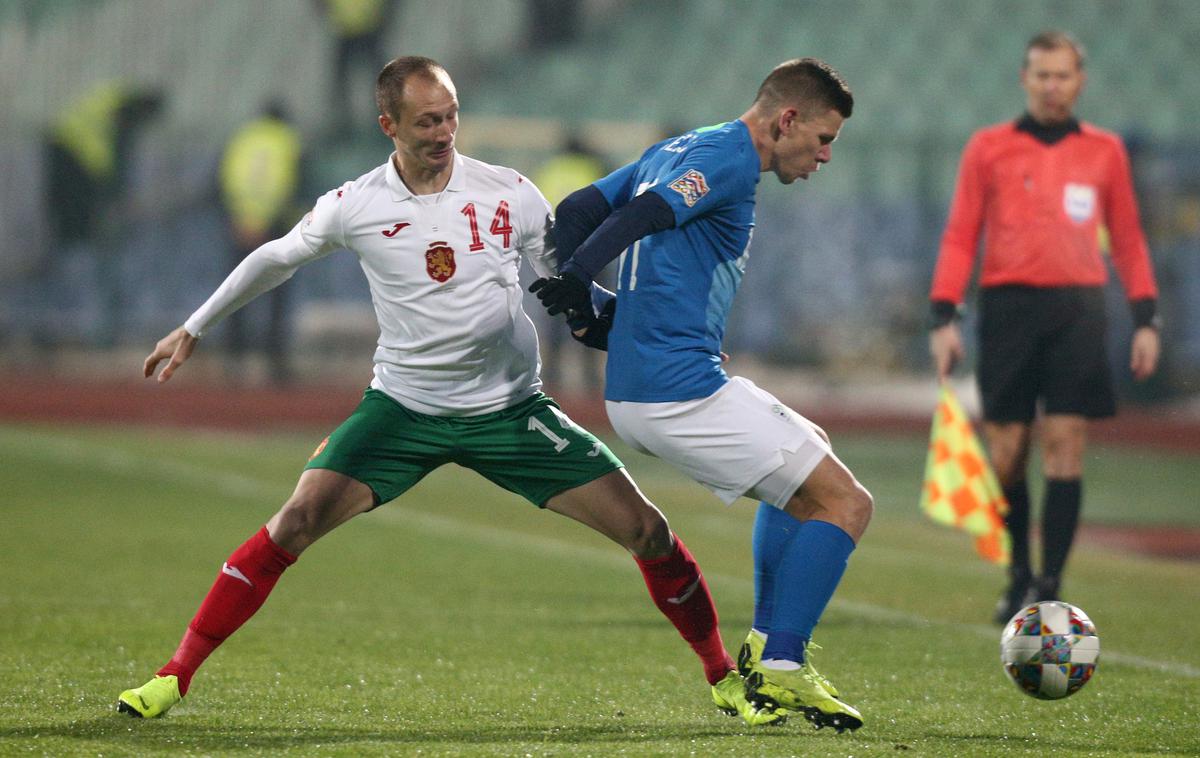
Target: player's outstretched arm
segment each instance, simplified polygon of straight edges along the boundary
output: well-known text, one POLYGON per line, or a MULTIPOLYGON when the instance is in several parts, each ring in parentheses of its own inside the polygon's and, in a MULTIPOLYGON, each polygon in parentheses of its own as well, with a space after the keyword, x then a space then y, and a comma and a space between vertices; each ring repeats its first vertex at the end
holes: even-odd
POLYGON ((144 377, 149 378, 153 375, 159 363, 165 359, 169 359, 167 364, 158 375, 157 382, 162 383, 168 381, 176 370, 180 366, 189 358, 198 342, 198 338, 191 335, 184 327, 179 326, 159 341, 150 355, 144 360, 144 377))

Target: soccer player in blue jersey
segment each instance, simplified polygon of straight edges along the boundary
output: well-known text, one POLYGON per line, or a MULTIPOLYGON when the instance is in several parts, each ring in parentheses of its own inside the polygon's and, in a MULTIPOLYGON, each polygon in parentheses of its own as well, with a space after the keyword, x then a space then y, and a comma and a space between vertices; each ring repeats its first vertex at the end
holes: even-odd
POLYGON ((559 276, 539 280, 531 287, 551 315, 565 312, 576 337, 590 346, 608 350, 606 408, 616 432, 633 447, 669 461, 728 503, 744 495, 761 501, 753 534, 756 597, 754 625, 739 656, 749 698, 760 705, 801 712, 818 726, 858 729, 863 718, 811 664, 811 635, 872 515, 872 498, 831 449, 823 430, 744 378, 726 376, 722 368, 721 347, 729 308, 747 263, 759 174, 771 170, 784 185, 808 177, 831 159, 832 144, 853 107, 853 96, 839 74, 821 60, 806 58, 782 62, 764 80, 750 109, 735 121, 697 129, 650 147, 637 161, 568 196, 557 208, 556 235, 561 264, 559 276), (616 296, 593 285, 594 276, 620 256, 616 296))

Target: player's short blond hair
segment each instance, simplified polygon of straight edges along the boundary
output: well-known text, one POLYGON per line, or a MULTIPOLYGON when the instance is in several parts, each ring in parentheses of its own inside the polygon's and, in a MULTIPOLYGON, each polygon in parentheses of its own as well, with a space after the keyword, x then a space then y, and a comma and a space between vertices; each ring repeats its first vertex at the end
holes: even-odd
POLYGON ((1063 48, 1070 48, 1075 54, 1079 70, 1083 69, 1086 61, 1086 50, 1080 41, 1070 32, 1059 30, 1044 30, 1031 38, 1026 47, 1022 65, 1023 70, 1029 66, 1031 50, 1051 50, 1063 48))
POLYGON ((403 101, 404 86, 411 76, 419 76, 434 80, 443 78, 450 82, 449 76, 443 66, 433 59, 421 56, 403 56, 394 59, 384 66, 377 78, 375 93, 376 103, 380 113, 394 119, 398 117, 403 101))

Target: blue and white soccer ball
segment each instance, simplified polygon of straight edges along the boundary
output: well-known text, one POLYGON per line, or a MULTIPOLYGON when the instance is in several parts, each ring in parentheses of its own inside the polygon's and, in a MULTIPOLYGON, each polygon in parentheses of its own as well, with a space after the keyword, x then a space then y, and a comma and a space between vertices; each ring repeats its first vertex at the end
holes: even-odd
POLYGON ((1065 698, 1081 689, 1094 674, 1099 659, 1100 641, 1093 623, 1082 610, 1067 603, 1056 601, 1041 601, 1024 607, 1005 626, 1001 640, 1001 660, 1008 675, 1021 690, 1032 697, 1049 700, 1065 698))

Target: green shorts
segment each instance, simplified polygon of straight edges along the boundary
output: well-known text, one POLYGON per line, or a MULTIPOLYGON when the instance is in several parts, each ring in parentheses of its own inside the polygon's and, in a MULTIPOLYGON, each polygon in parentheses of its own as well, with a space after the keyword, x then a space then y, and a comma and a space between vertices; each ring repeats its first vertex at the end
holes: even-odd
POLYGON ((551 398, 541 393, 502 411, 467 417, 437 417, 411 411, 380 391, 369 388, 354 413, 320 444, 305 469, 329 469, 363 482, 373 491, 377 506, 400 496, 433 470, 450 462, 475 471, 506 490, 521 495, 541 508, 553 496, 623 467, 621 461, 597 438, 570 420, 551 398))

